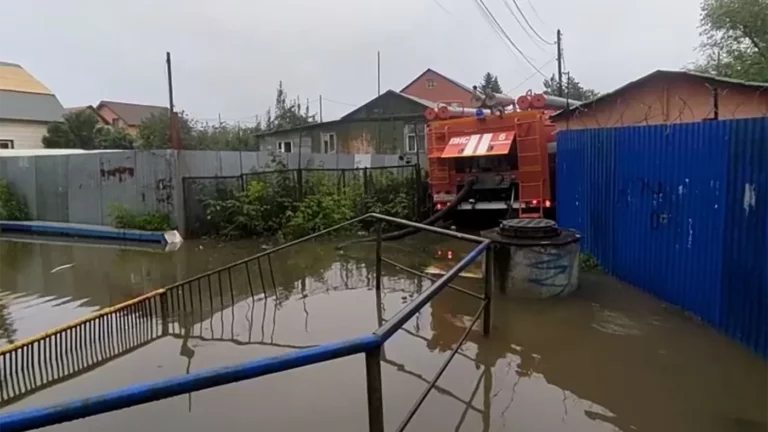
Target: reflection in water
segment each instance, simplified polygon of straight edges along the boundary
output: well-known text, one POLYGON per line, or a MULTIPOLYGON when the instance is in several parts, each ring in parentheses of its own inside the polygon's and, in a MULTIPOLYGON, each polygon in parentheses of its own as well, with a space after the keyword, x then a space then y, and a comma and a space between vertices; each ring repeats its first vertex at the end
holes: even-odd
MULTIPOLYGON (((478 325, 420 410, 409 430, 496 431, 500 430, 607 431, 722 431, 765 430, 766 380, 765 363, 711 331, 665 310, 659 303, 603 275, 583 275, 580 290, 571 298, 541 302, 522 301, 496 296, 492 337, 487 340, 478 325)), ((106 391, 125 385, 231 364, 363 334, 376 328, 430 284, 385 263, 382 296, 372 291, 374 270, 371 245, 355 246, 340 254, 333 249, 334 242, 317 242, 302 248, 282 251, 269 258, 187 285, 168 300, 171 313, 164 324, 155 313, 128 320, 146 329, 110 351, 88 348, 81 368, 66 367, 48 383, 9 401, 10 409, 41 405, 106 391)), ((365 425, 364 384, 362 361, 352 358, 186 396, 182 410, 171 400, 57 427, 57 431, 145 429, 209 430, 224 425, 232 430, 250 430, 255 414, 263 430, 363 430, 352 425, 365 425)), ((396 426, 463 333, 480 305, 477 300, 447 289, 399 332, 384 348, 385 408, 389 430, 396 426)), ((113 289, 138 294, 155 287, 160 278, 175 279, 261 251, 259 246, 245 243, 234 246, 197 245, 170 255, 129 253, 122 256, 132 270, 141 262, 154 281, 145 288, 140 277, 135 284, 113 265, 114 274, 97 276, 93 284, 57 298, 56 287, 31 284, 28 293, 20 283, 6 291, 7 271, 0 275, 4 294, 0 296, 0 322, 23 323, 18 329, 27 328, 30 315, 22 313, 60 301, 85 302, 82 312, 107 305, 113 299, 99 291, 99 280, 121 281, 113 289), (41 306, 19 307, 19 298, 45 299, 41 306)), ((419 236, 384 247, 384 256, 413 268, 446 267, 461 259, 472 246, 429 236, 419 236), (436 256, 437 247, 453 253, 436 256)), ((72 258, 32 258, 40 249, 25 259, 50 270, 72 258)), ((80 271, 84 252, 71 250, 76 266, 53 273, 58 277, 80 271)), ((480 294, 481 280, 459 277, 454 284, 480 294)), ((73 346, 64 340, 60 350, 73 346)))

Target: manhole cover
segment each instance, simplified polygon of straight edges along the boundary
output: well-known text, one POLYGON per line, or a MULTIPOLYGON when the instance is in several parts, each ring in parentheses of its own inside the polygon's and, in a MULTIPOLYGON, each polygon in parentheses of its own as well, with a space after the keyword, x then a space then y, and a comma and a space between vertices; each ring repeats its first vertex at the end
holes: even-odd
POLYGON ((544 219, 524 219, 512 219, 502 221, 500 227, 500 234, 507 237, 524 238, 528 239, 549 238, 556 237, 561 233, 555 221, 544 219))

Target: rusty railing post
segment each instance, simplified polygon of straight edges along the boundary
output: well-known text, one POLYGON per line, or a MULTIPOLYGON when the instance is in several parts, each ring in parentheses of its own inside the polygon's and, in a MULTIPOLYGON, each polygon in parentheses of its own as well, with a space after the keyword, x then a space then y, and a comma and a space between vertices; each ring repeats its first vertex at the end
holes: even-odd
POLYGON ((490 334, 492 322, 492 304, 493 286, 495 266, 494 263, 494 250, 495 246, 491 245, 485 252, 485 263, 484 295, 483 328, 483 332, 484 336, 489 336, 490 334))
POLYGON ((170 323, 169 322, 169 306, 168 299, 169 291, 164 291, 160 296, 161 315, 162 329, 162 335, 168 335, 170 323))
POLYGON ((381 348, 377 347, 365 353, 366 369, 367 395, 368 412, 369 432, 384 432, 383 401, 381 366, 380 355, 381 357, 381 348))

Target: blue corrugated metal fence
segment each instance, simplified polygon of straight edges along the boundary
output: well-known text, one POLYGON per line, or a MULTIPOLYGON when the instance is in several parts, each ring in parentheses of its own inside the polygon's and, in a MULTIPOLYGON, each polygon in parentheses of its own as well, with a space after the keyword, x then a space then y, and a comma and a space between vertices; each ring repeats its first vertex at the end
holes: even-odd
POLYGON ((670 125, 639 126, 559 132, 557 168, 558 221, 560 225, 580 230, 583 234, 583 249, 596 257, 608 272, 661 298, 692 312, 764 356, 768 356, 768 118, 758 118, 670 125))

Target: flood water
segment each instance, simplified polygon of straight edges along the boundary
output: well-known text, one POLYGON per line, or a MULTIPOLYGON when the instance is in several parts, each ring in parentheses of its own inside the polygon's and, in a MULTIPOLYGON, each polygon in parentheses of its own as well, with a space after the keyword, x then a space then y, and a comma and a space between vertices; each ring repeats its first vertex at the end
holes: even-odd
MULTIPOLYGON (((552 301, 522 300, 495 295, 492 336, 485 339, 478 324, 409 426, 412 431, 768 431, 768 374, 765 361, 707 327, 635 289, 600 273, 581 274, 580 289, 568 298, 552 301)), ((383 263, 383 294, 379 310, 373 288, 374 265, 372 245, 355 245, 339 253, 329 239, 282 251, 271 257, 272 271, 265 269, 264 292, 258 273, 253 275, 257 282, 250 287, 242 275, 234 275, 230 294, 192 285, 188 313, 179 316, 165 336, 152 325, 93 362, 0 394, 0 412, 45 405, 97 394, 129 385, 240 362, 372 332, 431 283, 383 263), (209 295, 211 308, 194 308, 196 297, 203 304, 209 295)), ((169 253, 78 245, 0 241, 0 347, 180 280, 264 250, 259 242, 186 242, 179 251, 169 253)), ((123 431, 148 430, 211 431, 367 431, 367 415, 364 359, 360 355, 47 428, 53 431, 123 431)), ((447 288, 385 345, 383 364, 384 411, 387 430, 395 429, 476 314, 480 301, 447 288)), ((463 257, 474 245, 422 233, 407 240, 384 245, 383 256, 421 271, 429 267, 448 268, 463 257)), ((454 284, 481 293, 479 262, 454 284)))

